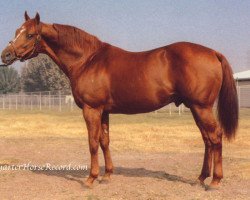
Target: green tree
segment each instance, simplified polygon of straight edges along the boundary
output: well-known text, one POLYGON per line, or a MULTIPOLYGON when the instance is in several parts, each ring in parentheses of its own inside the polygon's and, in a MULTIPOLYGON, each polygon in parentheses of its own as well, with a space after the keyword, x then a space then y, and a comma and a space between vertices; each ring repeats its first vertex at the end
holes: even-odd
POLYGON ((21 75, 22 84, 23 90, 27 92, 40 91, 66 90, 66 91, 70 90, 69 80, 68 79, 55 63, 46 55, 42 54, 37 57, 30 60, 29 60, 27 65, 22 68, 21 75))
POLYGON ((21 87, 20 84, 20 78, 18 72, 12 67, 1 67, 0 70, 0 93, 6 94, 7 93, 15 93, 19 92, 21 87))

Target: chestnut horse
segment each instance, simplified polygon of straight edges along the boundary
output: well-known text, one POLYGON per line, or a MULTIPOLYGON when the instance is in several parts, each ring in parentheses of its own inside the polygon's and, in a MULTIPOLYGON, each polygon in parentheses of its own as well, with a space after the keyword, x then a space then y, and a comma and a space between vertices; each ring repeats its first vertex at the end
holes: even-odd
POLYGON ((48 54, 63 71, 69 79, 76 104, 82 109, 88 130, 89 146, 91 157, 91 167, 90 174, 85 184, 90 187, 99 174, 98 151, 99 144, 104 154, 105 164, 105 173, 103 177, 104 182, 109 180, 113 170, 113 166, 109 146, 109 113, 133 114, 153 111, 173 102, 178 106, 182 103, 190 109, 204 141, 205 147, 203 166, 198 180, 203 185, 205 179, 211 175, 213 162, 213 177, 209 188, 216 188, 223 176, 222 167, 222 134, 229 140, 234 138, 238 124, 238 105, 236 88, 231 68, 227 60, 221 53, 197 44, 182 42, 143 52, 129 52, 100 41, 99 39, 75 27, 65 25, 41 23, 39 13, 31 20, 25 11, 25 22, 16 32, 15 37, 2 52, 2 62, 8 65, 17 60, 23 61, 36 56, 40 53, 48 54), (213 113, 213 105, 218 96, 218 122, 213 113))

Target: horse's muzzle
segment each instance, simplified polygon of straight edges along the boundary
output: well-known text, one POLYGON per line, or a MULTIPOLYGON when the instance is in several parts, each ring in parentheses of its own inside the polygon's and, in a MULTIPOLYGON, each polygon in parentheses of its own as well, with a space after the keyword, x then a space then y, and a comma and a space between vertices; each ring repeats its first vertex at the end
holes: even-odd
POLYGON ((14 52, 10 50, 11 49, 7 47, 7 48, 2 51, 1 58, 3 63, 6 64, 10 64, 14 62, 16 58, 16 57, 14 52))

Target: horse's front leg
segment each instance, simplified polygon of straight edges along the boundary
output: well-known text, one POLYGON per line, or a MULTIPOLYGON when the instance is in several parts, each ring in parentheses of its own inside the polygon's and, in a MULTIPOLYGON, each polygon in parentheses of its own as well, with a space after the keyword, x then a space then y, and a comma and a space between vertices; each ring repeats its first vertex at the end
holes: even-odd
POLYGON ((86 122, 87 127, 88 131, 89 147, 90 152, 91 156, 91 165, 90 174, 88 178, 84 184, 88 187, 92 187, 94 180, 98 177, 99 173, 98 153, 98 152, 100 137, 102 130, 101 123, 102 109, 100 109, 92 108, 88 106, 84 106, 83 111, 83 115, 86 122))

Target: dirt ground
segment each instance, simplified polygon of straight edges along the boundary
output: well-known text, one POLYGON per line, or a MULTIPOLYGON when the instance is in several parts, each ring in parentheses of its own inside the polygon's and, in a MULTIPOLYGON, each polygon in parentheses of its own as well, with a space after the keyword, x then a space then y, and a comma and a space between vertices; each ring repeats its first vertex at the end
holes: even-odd
MULTIPOLYGON (((169 141, 168 138, 164 138, 166 151, 161 151, 158 149, 143 148, 132 143, 129 148, 130 141, 123 141, 123 145, 121 145, 123 137, 119 139, 111 135, 114 139, 114 147, 111 140, 111 150, 115 171, 110 184, 102 184, 96 181, 93 189, 87 189, 82 185, 90 170, 74 170, 70 171, 66 170, 35 170, 0 171, 0 199, 85 199, 89 200, 96 199, 196 199, 250 199, 250 168, 249 141, 243 141, 250 138, 246 135, 241 137, 233 144, 225 143, 224 148, 224 177, 219 191, 206 191, 200 186, 195 184, 201 168, 203 157, 203 145, 200 136, 187 136, 187 138, 192 138, 192 140, 183 139, 186 143, 181 142, 177 143, 169 141)), ((45 135, 41 137, 34 137, 20 131, 15 135, 7 136, 7 128, 0 127, 0 131, 5 131, 5 135, 1 133, 0 142, 0 166, 8 166, 24 164, 41 165, 48 163, 52 165, 85 165, 89 166, 90 161, 86 137, 78 135, 68 137, 65 135, 61 136, 45 135)), ((13 114, 8 118, 6 113, 5 120, 12 120, 9 130, 15 129, 15 126, 20 125, 21 118, 17 119, 17 116, 13 114)), ((117 124, 122 124, 123 118, 114 121, 114 126, 111 131, 118 130, 117 124)), ((103 175, 104 164, 101 152, 99 152, 101 171, 103 175)), ((155 129, 149 129, 153 132, 161 132, 160 125, 155 124, 155 129)), ((249 123, 244 123, 245 128, 249 131, 249 123)), ((31 114, 31 119, 36 120, 36 118, 31 114)), ((44 123, 50 126, 46 119, 44 123)), ((146 136, 144 143, 148 140, 146 136)), ((124 122, 124 124, 129 124, 129 122, 124 122)), ((161 140, 158 145, 162 145, 161 140)), ((165 127, 169 129, 174 127, 165 127)), ((23 113, 20 117, 24 117, 23 113)), ((160 114, 157 118, 161 118, 160 114)), ((180 124, 184 122, 180 120, 180 124)))

